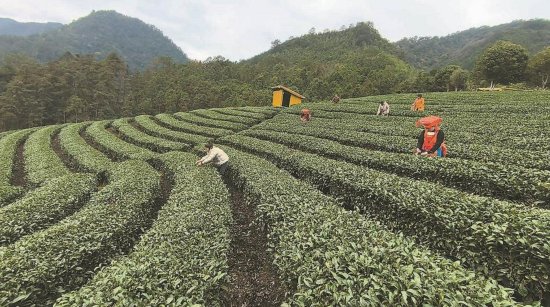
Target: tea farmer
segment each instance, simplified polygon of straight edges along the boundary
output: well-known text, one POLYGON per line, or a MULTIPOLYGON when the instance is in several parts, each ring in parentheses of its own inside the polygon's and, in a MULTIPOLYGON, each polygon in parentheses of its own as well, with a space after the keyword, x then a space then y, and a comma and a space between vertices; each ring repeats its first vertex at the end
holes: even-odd
POLYGON ((311 120, 311 111, 308 109, 302 109, 300 113, 300 120, 303 122, 307 122, 311 120))
POLYGON ((411 107, 411 110, 414 111, 424 111, 425 107, 425 101, 421 94, 418 94, 417 97, 413 103, 411 107))
POLYGON ((429 116, 419 119, 416 123, 417 127, 423 126, 424 130, 419 134, 418 139, 417 146, 415 154, 426 155, 432 157, 438 156, 439 157, 445 157, 447 154, 447 148, 445 144, 445 137, 443 132, 439 126, 443 120, 439 117, 435 116, 429 116))
POLYGON ((213 162, 218 169, 221 175, 223 175, 227 169, 229 158, 227 154, 221 149, 217 147, 213 146, 212 142, 208 142, 205 146, 206 151, 207 149, 207 154, 196 162, 196 166, 201 166, 208 163, 213 162))
POLYGON ((376 115, 380 115, 385 116, 389 115, 390 109, 390 107, 387 101, 381 101, 379 105, 378 110, 376 115))

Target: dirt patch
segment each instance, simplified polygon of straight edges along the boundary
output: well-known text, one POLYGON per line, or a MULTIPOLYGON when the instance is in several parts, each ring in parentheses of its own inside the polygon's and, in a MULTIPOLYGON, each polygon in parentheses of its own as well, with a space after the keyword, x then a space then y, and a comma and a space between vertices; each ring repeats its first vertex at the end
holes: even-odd
POLYGON ((153 135, 146 130, 141 126, 133 119, 132 119, 128 121, 129 124, 136 129, 142 132, 153 136, 157 136, 158 135, 153 135))
POLYGON ((51 142, 51 146, 54 151, 68 169, 73 172, 79 172, 80 170, 78 164, 62 147, 60 143, 59 132, 61 131, 56 131, 52 136, 51 142))
POLYGON ((27 181, 25 168, 24 161, 24 145, 28 137, 26 137, 18 143, 14 160, 12 171, 11 184, 15 186, 26 187, 28 182, 27 181))
POLYGON ((228 257, 229 271, 229 282, 224 289, 222 296, 223 306, 280 306, 285 296, 285 290, 278 277, 276 269, 273 264, 271 255, 267 252, 267 234, 258 224, 254 223, 255 217, 254 209, 245 202, 241 192, 228 184, 231 193, 232 211, 234 223, 231 229, 231 243, 228 257))
POLYGON ((86 128, 83 128, 79 133, 80 135, 85 141, 88 145, 101 152, 107 156, 111 161, 116 162, 120 162, 124 160, 125 160, 117 155, 113 152, 104 147, 98 143, 91 137, 85 132, 86 128))
POLYGON ((156 220, 157 220, 159 211, 166 203, 169 197, 175 182, 174 178, 174 174, 166 167, 162 161, 155 159, 151 159, 146 162, 159 172, 160 176, 159 188, 157 197, 154 200, 154 208, 151 216, 149 220, 150 221, 144 229, 149 229, 156 220))

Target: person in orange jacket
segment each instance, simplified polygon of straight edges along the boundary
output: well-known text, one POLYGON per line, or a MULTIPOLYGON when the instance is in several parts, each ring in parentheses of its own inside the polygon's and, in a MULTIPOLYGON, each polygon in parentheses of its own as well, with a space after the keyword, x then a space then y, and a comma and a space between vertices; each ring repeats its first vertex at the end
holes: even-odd
POLYGON ((424 130, 420 134, 418 137, 417 147, 416 150, 416 154, 422 155, 426 155, 432 157, 438 156, 439 157, 445 157, 447 154, 447 148, 445 142, 445 137, 443 132, 439 126, 443 120, 436 116, 429 116, 421 119, 416 122, 417 127, 423 126, 424 130))
POLYGON ((300 120, 303 122, 307 122, 311 120, 311 111, 308 109, 302 109, 300 113, 300 120))
POLYGON ((413 103, 411 107, 411 110, 414 111, 424 111, 425 107, 425 101, 421 94, 418 94, 417 97, 413 103))

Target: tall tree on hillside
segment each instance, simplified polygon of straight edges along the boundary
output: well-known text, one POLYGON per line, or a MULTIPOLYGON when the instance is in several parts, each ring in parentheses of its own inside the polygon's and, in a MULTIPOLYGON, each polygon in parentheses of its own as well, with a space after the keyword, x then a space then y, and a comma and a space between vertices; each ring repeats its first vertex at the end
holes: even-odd
POLYGON ((44 75, 44 69, 37 63, 27 63, 18 68, 18 74, 6 85, 6 90, 3 94, 2 104, 2 108, 15 115, 17 119, 14 126, 8 128, 12 129, 25 128, 44 124, 43 115, 46 105, 50 97, 48 92, 49 88, 47 79, 44 75))
POLYGON ((520 45, 505 41, 497 41, 495 44, 486 49, 480 57, 476 65, 477 65, 479 70, 487 80, 491 82, 491 89, 494 85, 494 82, 506 84, 515 82, 519 82, 523 80, 528 61, 528 57, 527 50, 520 45))
POLYGON ((529 60, 528 67, 529 74, 533 77, 532 78, 537 80, 536 83, 540 82, 542 89, 545 89, 549 79, 550 73, 550 47, 547 47, 538 53, 529 60))
POLYGON ((82 115, 85 109, 84 101, 79 97, 76 95, 72 95, 69 99, 66 107, 64 111, 67 115, 68 120, 73 120, 77 122, 82 119, 82 115))
POLYGON ((453 73, 457 70, 461 69, 461 67, 457 65, 449 65, 435 71, 434 76, 434 82, 435 90, 440 91, 450 91, 451 85, 452 87, 451 81, 451 77, 453 73))
POLYGON ((466 86, 468 78, 468 71, 465 70, 461 68, 457 68, 459 69, 454 70, 451 75, 450 78, 450 85, 454 87, 455 91, 457 91, 460 89, 464 89, 466 86))

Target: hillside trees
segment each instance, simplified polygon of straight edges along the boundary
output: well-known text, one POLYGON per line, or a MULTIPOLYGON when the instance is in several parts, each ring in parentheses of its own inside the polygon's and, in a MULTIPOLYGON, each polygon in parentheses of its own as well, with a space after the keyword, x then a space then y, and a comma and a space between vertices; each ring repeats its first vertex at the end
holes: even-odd
POLYGON ((33 61, 19 59, 15 68, 9 63, 5 63, 3 68, 6 84, 0 99, 0 105, 2 124, 1 129, 14 129, 72 121, 89 120, 121 116, 127 90, 128 72, 125 62, 116 54, 112 54, 102 61, 95 61, 92 56, 76 56, 66 52, 59 60, 43 65, 33 61))
POLYGON ((468 71, 465 70, 461 68, 458 68, 451 73, 449 81, 450 81, 449 85, 453 87, 454 87, 455 91, 457 91, 460 89, 464 89, 466 86, 468 79, 469 75, 468 71))
POLYGON ((528 66, 528 70, 532 80, 534 81, 533 83, 537 84, 537 83, 541 85, 542 89, 545 89, 550 75, 550 48, 549 46, 532 57, 529 61, 528 66))
POLYGON ((19 53, 35 57, 43 64, 58 59, 67 51, 80 54, 93 54, 95 58, 103 60, 107 58, 111 53, 116 52, 129 66, 133 70, 143 70, 155 58, 159 56, 169 56, 182 64, 188 60, 182 50, 177 46, 158 29, 138 19, 123 15, 113 11, 96 11, 86 16, 78 19, 55 30, 25 37, 7 36, 0 37, 0 57, 12 53, 19 53))
POLYGON ((451 85, 451 76, 456 70, 460 69, 460 66, 456 65, 449 65, 435 71, 434 78, 434 90, 439 91, 450 91, 451 85))
POLYGON ((527 67, 528 57, 526 49, 520 45, 505 41, 497 41, 496 43, 485 50, 478 60, 477 64, 477 68, 486 79, 486 80, 490 82, 492 87, 494 86, 494 82, 506 84, 523 81, 524 74, 527 67))

